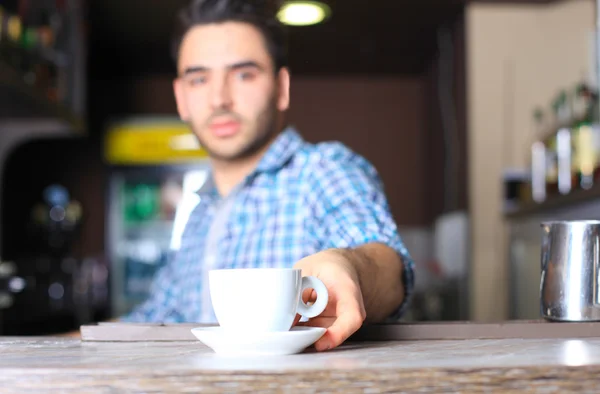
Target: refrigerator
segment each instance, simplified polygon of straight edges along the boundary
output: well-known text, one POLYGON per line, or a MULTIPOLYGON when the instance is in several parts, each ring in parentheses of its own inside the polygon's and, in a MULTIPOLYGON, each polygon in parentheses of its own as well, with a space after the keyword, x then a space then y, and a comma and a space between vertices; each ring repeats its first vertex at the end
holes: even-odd
POLYGON ((125 314, 148 297, 154 275, 173 255, 179 248, 182 233, 190 213, 199 202, 198 190, 206 180, 209 170, 208 154, 202 148, 188 126, 177 118, 160 117, 122 119, 112 122, 107 130, 105 144, 105 158, 109 169, 106 211, 106 245, 109 264, 109 280, 111 316, 116 317, 125 314))

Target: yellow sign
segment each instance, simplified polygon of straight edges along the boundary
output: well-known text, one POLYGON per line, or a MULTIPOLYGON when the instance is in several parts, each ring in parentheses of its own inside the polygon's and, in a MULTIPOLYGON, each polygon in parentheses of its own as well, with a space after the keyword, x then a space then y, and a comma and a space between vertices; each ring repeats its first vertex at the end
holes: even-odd
POLYGON ((108 130, 105 146, 105 155, 108 162, 112 164, 169 164, 188 163, 208 159, 208 154, 199 144, 195 136, 186 124, 175 122, 158 122, 136 123, 128 123, 118 124, 108 130))

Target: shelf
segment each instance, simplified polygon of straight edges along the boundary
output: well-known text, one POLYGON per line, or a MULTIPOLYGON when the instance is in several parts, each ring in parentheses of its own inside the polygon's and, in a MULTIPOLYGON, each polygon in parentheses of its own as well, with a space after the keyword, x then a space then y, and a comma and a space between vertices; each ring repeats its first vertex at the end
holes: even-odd
POLYGON ((30 50, 19 46, 14 43, 7 40, 0 42, 0 50, 19 53, 27 58, 43 62, 56 67, 67 67, 71 61, 68 54, 50 48, 46 48, 30 50))
POLYGON ((505 217, 510 219, 515 218, 521 218, 534 215, 547 213, 551 211, 566 208, 595 199, 600 199, 600 185, 596 185, 589 190, 575 190, 568 194, 552 196, 548 197, 547 200, 541 203, 526 203, 515 209, 505 213, 505 217))
POLYGON ((86 134, 86 128, 84 120, 75 114, 67 107, 59 103, 52 102, 22 80, 22 77, 13 67, 0 60, 0 118, 9 118, 13 120, 21 118, 25 119, 48 118, 55 118, 65 122, 75 134, 86 134))

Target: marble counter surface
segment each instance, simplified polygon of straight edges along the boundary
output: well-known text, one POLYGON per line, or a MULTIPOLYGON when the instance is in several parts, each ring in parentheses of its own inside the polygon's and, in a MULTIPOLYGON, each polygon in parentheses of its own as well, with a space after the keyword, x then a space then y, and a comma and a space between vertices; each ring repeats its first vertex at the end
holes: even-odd
POLYGON ((279 392, 283 391, 306 392, 474 392, 479 391, 518 392, 529 391, 557 392, 598 390, 596 380, 600 373, 600 338, 574 339, 526 339, 427 341, 398 341, 363 343, 349 343, 329 352, 320 353, 310 350, 298 355, 254 358, 226 358, 215 354, 200 342, 86 342, 63 338, 26 338, 0 337, 0 389, 1 393, 44 392, 162 392, 166 391, 205 392, 279 392))

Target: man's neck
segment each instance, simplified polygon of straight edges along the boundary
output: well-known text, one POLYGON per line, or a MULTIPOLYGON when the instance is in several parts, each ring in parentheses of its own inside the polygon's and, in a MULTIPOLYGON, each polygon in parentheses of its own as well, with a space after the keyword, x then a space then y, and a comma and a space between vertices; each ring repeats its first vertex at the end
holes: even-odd
POLYGON ((277 136, 275 136, 262 148, 253 155, 243 159, 232 161, 212 160, 213 178, 215 186, 220 195, 224 197, 226 196, 249 175, 254 171, 269 148, 277 136))
POLYGON ((232 162, 228 162, 216 160, 212 161, 214 183, 220 195, 225 197, 253 171, 254 171, 262 156, 257 155, 243 160, 232 162))

